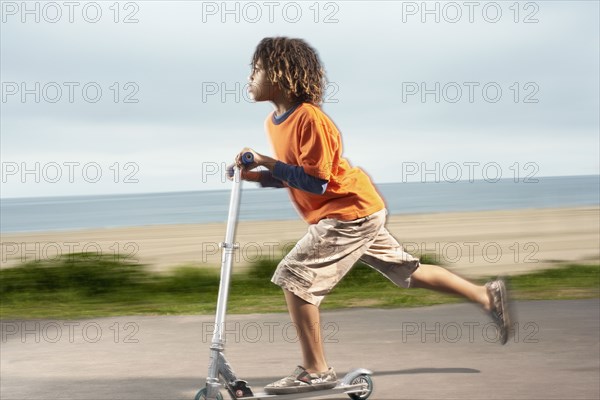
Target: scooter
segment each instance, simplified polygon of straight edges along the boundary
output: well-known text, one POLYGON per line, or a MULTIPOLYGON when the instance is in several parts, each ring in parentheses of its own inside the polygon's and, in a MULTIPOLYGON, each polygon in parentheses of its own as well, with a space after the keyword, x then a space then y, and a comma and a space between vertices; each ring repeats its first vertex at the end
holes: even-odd
MULTIPOLYGON (((372 372, 362 368, 352 370, 343 377, 334 388, 330 389, 280 395, 275 395, 263 393, 254 393, 246 381, 239 379, 224 356, 225 342, 224 332, 226 311, 231 277, 233 256, 237 247, 234 242, 235 232, 239 212, 241 188, 241 169, 234 166, 233 177, 233 185, 231 194, 225 241, 219 245, 222 249, 222 263, 215 321, 213 335, 210 350, 210 359, 206 386, 197 393, 194 400, 222 400, 221 387, 225 388, 233 400, 284 399, 296 399, 330 395, 342 393, 346 394, 353 400, 366 400, 373 391, 372 372)), ((254 154, 247 152, 242 155, 242 165, 251 165, 254 161, 254 154)))

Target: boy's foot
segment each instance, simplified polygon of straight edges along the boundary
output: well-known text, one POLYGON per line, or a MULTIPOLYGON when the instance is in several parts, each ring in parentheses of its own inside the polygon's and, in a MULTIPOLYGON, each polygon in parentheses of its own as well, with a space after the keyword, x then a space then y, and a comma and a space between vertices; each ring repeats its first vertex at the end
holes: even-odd
POLYGON ((491 306, 489 313, 491 317, 498 327, 499 333, 499 340, 501 344, 505 345, 509 338, 511 322, 510 320, 508 298, 505 282, 500 279, 489 282, 485 284, 491 304, 491 306))
POLYGON ((334 388, 337 384, 337 376, 333 368, 329 368, 329 370, 323 373, 308 373, 303 367, 298 366, 294 372, 289 376, 268 385, 264 389, 267 394, 282 394, 299 393, 317 390, 322 390, 334 388))

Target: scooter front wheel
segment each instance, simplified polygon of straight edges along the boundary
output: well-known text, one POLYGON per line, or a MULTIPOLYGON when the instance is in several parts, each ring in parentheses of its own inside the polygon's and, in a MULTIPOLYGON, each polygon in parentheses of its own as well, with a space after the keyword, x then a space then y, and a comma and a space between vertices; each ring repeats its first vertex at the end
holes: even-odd
POLYGON ((365 390, 359 393, 351 393, 347 395, 353 400, 366 400, 371 394, 373 390, 373 382, 370 376, 366 374, 362 374, 352 380, 351 385, 362 384, 366 383, 367 386, 365 390))
MULTIPOLYGON (((207 389, 205 388, 204 388, 200 390, 195 397, 194 400, 206 400, 207 389)), ((223 397, 221 393, 219 393, 216 398, 218 399, 216 400, 223 400, 223 397)))

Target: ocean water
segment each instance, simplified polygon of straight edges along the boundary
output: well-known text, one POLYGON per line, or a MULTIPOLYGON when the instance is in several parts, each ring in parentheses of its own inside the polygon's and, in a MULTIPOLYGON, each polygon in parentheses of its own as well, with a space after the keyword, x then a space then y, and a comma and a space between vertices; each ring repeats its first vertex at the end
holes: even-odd
MULTIPOLYGON (((115 227, 166 224, 219 222, 227 220, 230 191, 196 191, 192 192, 158 193, 123 195, 22 198, 0 199, 0 231, 4 233, 115 227)), ((511 179, 505 179, 495 182, 477 181, 379 184, 378 189, 384 198, 390 214, 427 213, 458 211, 468 211, 600 205, 600 175, 589 176, 555 177, 539 177, 536 182, 515 182, 511 179)), ((289 199, 286 189, 256 189, 254 184, 246 183, 242 195, 240 220, 281 220, 299 218, 289 199)))

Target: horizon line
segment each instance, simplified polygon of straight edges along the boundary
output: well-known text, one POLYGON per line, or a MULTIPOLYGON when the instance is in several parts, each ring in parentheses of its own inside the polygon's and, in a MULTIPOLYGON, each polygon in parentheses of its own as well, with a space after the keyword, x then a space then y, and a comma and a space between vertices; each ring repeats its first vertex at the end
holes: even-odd
MULTIPOLYGON (((151 195, 174 194, 205 192, 219 192, 230 191, 230 189, 201 189, 197 190, 179 190, 159 192, 154 191, 146 192, 122 193, 85 194, 57 195, 43 195, 21 196, 0 197, 0 201, 9 200, 23 200, 40 199, 57 198, 96 197, 130 196, 151 195)), ((382 182, 380 183, 374 182, 375 186, 383 185, 406 184, 449 184, 470 182, 471 183, 479 182, 488 180, 483 179, 461 180, 455 181, 448 181, 444 180, 428 182, 419 181, 401 182, 382 182)), ((532 177, 532 179, 548 178, 591 177, 600 177, 600 174, 583 174, 581 175, 562 175, 540 176, 532 177)), ((250 187, 243 190, 261 190, 265 188, 250 187)), ((514 181, 514 178, 500 178, 497 182, 510 180, 514 181)), ((520 177, 519 181, 523 180, 520 177)))

